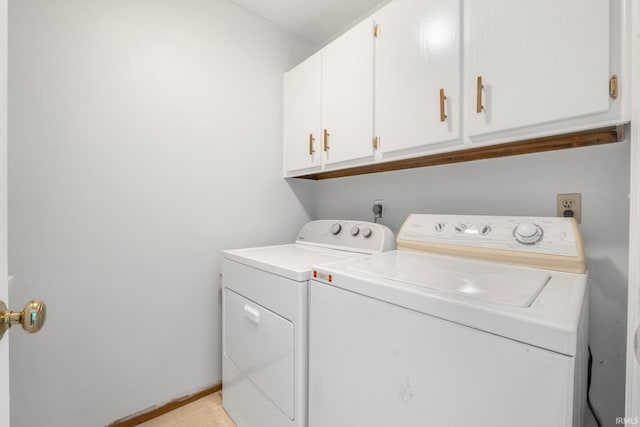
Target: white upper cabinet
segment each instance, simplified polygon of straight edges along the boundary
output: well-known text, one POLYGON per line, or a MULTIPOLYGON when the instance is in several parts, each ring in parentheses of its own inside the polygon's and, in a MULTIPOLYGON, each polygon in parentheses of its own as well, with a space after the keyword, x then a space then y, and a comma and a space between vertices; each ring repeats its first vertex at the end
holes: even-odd
POLYGON ((284 81, 284 165, 285 176, 287 172, 318 169, 321 165, 323 152, 322 143, 322 119, 321 56, 318 52, 285 74, 284 81))
POLYGON ((628 58, 631 33, 628 0, 393 0, 285 75, 284 148, 285 176, 301 176, 381 163, 405 168, 404 160, 463 150, 522 141, 532 144, 527 150, 534 151, 539 138, 615 127, 629 121, 630 68, 628 58), (613 77, 617 77, 619 90, 613 91, 613 77))
MULTIPOLYGON (((547 0, 525 1, 501 0, 464 0, 465 45, 464 64, 464 101, 466 134, 473 141, 475 136, 553 123, 550 128, 562 129, 567 126, 559 121, 607 112, 610 105, 609 89, 610 69, 610 0, 547 0)), ((520 135, 527 135, 526 129, 520 135)))
POLYGON ((326 165, 368 158, 373 160, 373 55, 374 49, 373 20, 368 18, 322 49, 322 107, 323 127, 326 134, 325 161, 326 165))
POLYGON ((375 68, 375 135, 379 137, 379 150, 384 155, 407 154, 434 144, 459 141, 461 134, 461 92, 460 88, 461 74, 461 0, 395 0, 375 14, 375 20, 379 27, 376 43, 375 68))

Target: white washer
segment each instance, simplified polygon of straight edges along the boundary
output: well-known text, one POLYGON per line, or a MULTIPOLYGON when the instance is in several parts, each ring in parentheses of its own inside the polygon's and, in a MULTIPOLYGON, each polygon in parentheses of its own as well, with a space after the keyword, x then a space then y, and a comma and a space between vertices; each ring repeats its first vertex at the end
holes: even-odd
POLYGON ((295 244, 223 251, 223 406, 238 427, 272 427, 289 426, 302 427, 307 425, 308 371, 308 284, 311 277, 311 266, 364 257, 376 252, 395 249, 393 233, 381 224, 351 221, 314 221, 307 224, 300 230, 295 244))
POLYGON ((548 427, 581 427, 586 400, 587 322, 586 275, 582 245, 575 219, 547 218, 409 215, 398 235, 398 250, 362 259, 313 268, 316 279, 310 283, 309 340, 309 427, 401 426, 548 427))

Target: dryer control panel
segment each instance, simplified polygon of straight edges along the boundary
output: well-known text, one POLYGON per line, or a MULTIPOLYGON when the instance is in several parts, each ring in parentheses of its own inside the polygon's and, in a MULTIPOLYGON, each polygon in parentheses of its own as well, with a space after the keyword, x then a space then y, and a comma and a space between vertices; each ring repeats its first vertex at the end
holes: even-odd
POLYGON ((398 248, 416 251, 432 252, 477 258, 542 268, 559 269, 554 267, 567 262, 573 265, 562 271, 584 272, 584 255, 580 233, 574 218, 549 217, 522 217, 412 214, 405 221, 398 235, 398 248))
POLYGON ((365 253, 372 253, 382 251, 386 251, 395 249, 395 241, 394 236, 390 229, 381 224, 363 221, 341 220, 316 220, 305 224, 300 231, 296 239, 296 243, 322 247, 365 253))

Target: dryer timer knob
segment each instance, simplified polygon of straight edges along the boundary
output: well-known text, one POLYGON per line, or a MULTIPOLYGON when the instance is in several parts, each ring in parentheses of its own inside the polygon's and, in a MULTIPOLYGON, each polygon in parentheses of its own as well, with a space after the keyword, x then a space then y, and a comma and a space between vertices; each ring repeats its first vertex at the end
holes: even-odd
POLYGON ((331 228, 331 230, 330 230, 333 235, 336 235, 340 233, 342 229, 342 228, 341 224, 337 223, 334 223, 331 228))
POLYGON ((365 227, 364 229, 363 227, 362 233, 365 238, 370 238, 372 234, 372 232, 371 228, 367 227, 365 227))

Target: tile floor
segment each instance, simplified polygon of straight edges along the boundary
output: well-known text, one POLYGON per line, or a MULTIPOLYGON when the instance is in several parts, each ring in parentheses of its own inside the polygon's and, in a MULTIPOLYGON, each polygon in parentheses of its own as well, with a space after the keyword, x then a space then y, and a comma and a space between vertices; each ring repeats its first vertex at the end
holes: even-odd
POLYGON ((221 397, 221 393, 217 392, 156 418, 138 425, 144 427, 235 427, 235 425, 222 407, 221 397))

